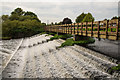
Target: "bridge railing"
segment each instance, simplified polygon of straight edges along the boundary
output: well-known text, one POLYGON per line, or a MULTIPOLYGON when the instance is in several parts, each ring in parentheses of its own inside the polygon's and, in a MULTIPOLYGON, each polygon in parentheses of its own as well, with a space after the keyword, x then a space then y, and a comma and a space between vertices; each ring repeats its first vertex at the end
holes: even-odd
POLYGON ((71 34, 80 35, 93 37, 100 38, 108 39, 113 40, 120 40, 120 23, 118 19, 112 19, 114 20, 109 20, 99 21, 91 22, 75 23, 70 24, 58 25, 54 25, 46 26, 45 29, 46 31, 55 32, 62 33, 71 34))

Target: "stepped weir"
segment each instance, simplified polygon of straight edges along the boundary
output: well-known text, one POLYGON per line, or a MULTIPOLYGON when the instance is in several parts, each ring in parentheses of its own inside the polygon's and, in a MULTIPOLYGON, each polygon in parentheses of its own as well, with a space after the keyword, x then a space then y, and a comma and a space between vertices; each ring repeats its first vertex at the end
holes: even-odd
POLYGON ((109 79, 110 78, 113 80, 119 80, 120 78, 120 73, 116 72, 115 71, 111 72, 111 67, 119 65, 118 64, 118 60, 115 59, 104 55, 86 48, 81 46, 76 45, 72 46, 68 46, 61 48, 57 48, 65 41, 61 39, 51 40, 53 41, 47 41, 53 36, 47 36, 47 34, 44 34, 40 35, 36 35, 28 38, 16 40, 14 44, 12 44, 8 41, 2 42, 2 49, 0 49, 0 55, 3 57, 0 57, 1 61, 2 59, 1 66, 1 71, 2 69, 1 77, 4 78, 90 78, 93 80, 109 79), (7 42, 10 44, 5 44, 7 42), (8 45, 9 47, 5 47, 8 45), (11 45, 13 45, 13 46, 9 46, 11 45))

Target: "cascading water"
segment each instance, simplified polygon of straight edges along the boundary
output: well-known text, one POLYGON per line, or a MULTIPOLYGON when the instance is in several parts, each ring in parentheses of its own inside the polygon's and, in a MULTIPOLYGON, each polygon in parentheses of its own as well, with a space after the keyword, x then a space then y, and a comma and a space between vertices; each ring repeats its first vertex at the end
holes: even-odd
MULTIPOLYGON (((90 78, 94 79, 109 78, 119 77, 120 75, 117 73, 110 74, 109 71, 110 68, 117 65, 116 62, 116 60, 100 54, 93 52, 76 45, 74 46, 69 46, 57 49, 61 44, 64 41, 60 39, 50 41, 46 41, 52 36, 47 36, 47 34, 42 34, 44 35, 36 35, 29 38, 25 38, 15 54, 13 56, 10 61, 5 68, 2 73, 2 77, 5 78, 90 78)), ((4 54, 4 56, 10 55, 9 54, 1 52, 0 55, 4 54)), ((19 40, 18 43, 19 45, 19 40)))

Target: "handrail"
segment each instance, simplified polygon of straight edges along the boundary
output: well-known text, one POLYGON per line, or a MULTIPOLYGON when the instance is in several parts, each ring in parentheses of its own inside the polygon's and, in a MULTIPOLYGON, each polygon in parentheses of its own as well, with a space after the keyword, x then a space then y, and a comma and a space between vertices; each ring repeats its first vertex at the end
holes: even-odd
POLYGON ((100 38, 108 39, 113 40, 120 40, 120 23, 118 19, 114 19, 112 20, 108 20, 98 21, 90 22, 74 23, 70 24, 56 25, 45 26, 45 31, 53 32, 64 33, 69 34, 80 35, 93 37, 100 38), (104 33, 106 34, 103 34, 104 33))

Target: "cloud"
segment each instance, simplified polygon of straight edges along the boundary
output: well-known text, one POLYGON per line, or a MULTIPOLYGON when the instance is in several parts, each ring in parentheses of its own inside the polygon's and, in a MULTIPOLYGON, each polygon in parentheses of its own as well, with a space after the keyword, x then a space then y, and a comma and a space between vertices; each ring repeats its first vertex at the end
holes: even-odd
POLYGON ((58 4, 61 2, 118 2, 120 0, 1 0, 1 2, 58 2, 58 4))
POLYGON ((83 12, 87 13, 88 12, 92 13, 92 14, 95 18, 97 20, 102 20, 106 18, 108 18, 108 19, 114 16, 117 16, 118 14, 118 3, 116 2, 63 2, 59 0, 58 2, 52 1, 54 2, 2 2, 2 13, 0 15, 5 14, 10 14, 15 8, 19 7, 26 11, 31 11, 37 14, 39 18, 42 22, 47 22, 48 19, 50 24, 50 22, 59 22, 63 20, 63 18, 67 17, 71 18, 73 22, 75 21, 76 17, 80 15, 83 12))

